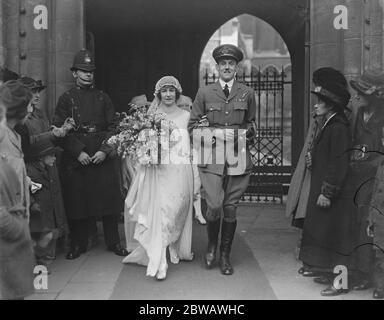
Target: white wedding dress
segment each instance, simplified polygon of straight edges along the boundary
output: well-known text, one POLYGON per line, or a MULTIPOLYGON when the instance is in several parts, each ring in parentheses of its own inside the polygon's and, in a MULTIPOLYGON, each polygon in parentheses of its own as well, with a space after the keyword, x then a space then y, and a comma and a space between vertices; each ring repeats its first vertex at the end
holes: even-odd
POLYGON ((187 127, 189 119, 189 112, 180 109, 172 116, 168 116, 176 125, 182 138, 171 150, 177 152, 188 149, 188 153, 181 155, 186 158, 183 164, 160 164, 156 166, 150 166, 138 165, 125 202, 127 214, 125 223, 126 237, 131 238, 132 226, 134 222, 134 239, 138 241, 138 246, 128 256, 124 258, 123 263, 135 263, 147 266, 147 276, 155 276, 160 269, 162 249, 170 245, 176 249, 177 257, 182 260, 190 260, 194 257, 191 251, 192 231, 193 185, 194 181, 192 167, 189 156, 190 148, 190 142, 187 127))

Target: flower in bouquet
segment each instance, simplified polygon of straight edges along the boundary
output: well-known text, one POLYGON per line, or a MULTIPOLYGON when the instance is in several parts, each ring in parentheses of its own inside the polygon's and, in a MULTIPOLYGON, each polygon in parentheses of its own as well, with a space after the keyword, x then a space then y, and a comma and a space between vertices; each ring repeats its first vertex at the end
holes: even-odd
POLYGON ((161 113, 147 113, 145 109, 135 109, 130 115, 123 113, 120 118, 119 124, 117 128, 117 134, 113 136, 108 140, 108 144, 113 146, 117 149, 117 153, 123 158, 128 157, 132 162, 148 165, 155 165, 159 163, 158 159, 163 159, 164 155, 169 152, 170 146, 169 138, 171 133, 175 128, 174 123, 166 119, 166 115, 161 113))

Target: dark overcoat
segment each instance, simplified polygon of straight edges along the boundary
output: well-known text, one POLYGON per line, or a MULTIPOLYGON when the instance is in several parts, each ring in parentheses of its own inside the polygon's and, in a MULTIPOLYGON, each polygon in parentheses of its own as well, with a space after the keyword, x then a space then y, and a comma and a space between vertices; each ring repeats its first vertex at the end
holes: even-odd
POLYGON ((354 208, 357 219, 357 248, 354 252, 354 256, 356 260, 356 268, 360 271, 366 273, 371 273, 374 262, 374 256, 373 245, 367 245, 373 241, 368 235, 366 231, 368 222, 369 211, 371 203, 375 180, 379 165, 383 160, 384 149, 383 145, 384 131, 384 111, 382 108, 376 109, 368 121, 364 122, 364 109, 362 107, 357 111, 353 136, 353 146, 351 166, 351 171, 347 183, 355 197, 356 206, 354 208))
POLYGON ((60 127, 68 117, 72 117, 76 123, 76 128, 70 132, 63 140, 62 146, 64 150, 62 162, 65 210, 69 219, 80 219, 121 213, 123 209, 123 198, 120 190, 117 159, 112 156, 114 149, 105 143, 113 133, 116 125, 115 109, 108 95, 100 90, 93 88, 85 88, 75 87, 66 92, 59 98, 55 113, 53 124, 60 127), (104 151, 108 156, 103 163, 84 166, 76 159, 83 150, 91 157, 98 151, 104 151))
POLYGON ((356 226, 354 211, 349 209, 354 202, 345 192, 345 181, 349 166, 349 150, 351 143, 351 137, 348 122, 344 115, 336 114, 322 129, 314 143, 312 157, 312 172, 309 198, 303 230, 302 241, 299 258, 303 263, 323 270, 332 271, 336 265, 343 265, 349 268, 353 267, 351 256, 352 251, 355 246, 355 239, 354 234, 356 226), (317 206, 317 201, 320 193, 331 199, 331 207, 326 209, 317 206))
POLYGON ((34 278, 33 270, 35 263, 31 237, 29 232, 28 219, 26 209, 23 205, 22 191, 17 174, 7 161, 0 157, 0 299, 17 299, 26 297, 34 292, 33 282, 34 278))
POLYGON ((62 196, 61 191, 59 178, 57 175, 56 167, 45 166, 41 161, 37 161, 33 162, 26 163, 28 177, 34 182, 42 185, 42 188, 31 195, 31 206, 36 202, 41 207, 39 212, 31 210, 30 219, 30 228, 31 232, 41 232, 50 231, 56 228, 63 234, 67 233, 68 229, 66 221, 62 196))
MULTIPOLYGON (((20 134, 21 138, 22 148, 25 155, 25 160, 27 169, 27 173, 33 182, 43 184, 43 189, 31 197, 31 206, 34 202, 38 202, 42 208, 42 213, 35 212, 31 217, 30 224, 32 232, 41 232, 45 230, 51 230, 58 227, 62 234, 66 234, 68 230, 65 213, 60 180, 56 163, 51 167, 45 169, 37 162, 35 158, 31 158, 29 149, 34 144, 43 141, 49 141, 56 144, 58 141, 52 134, 50 130, 50 124, 41 110, 35 108, 27 117, 24 123, 15 127, 15 130, 20 134)), ((59 158, 59 153, 57 152, 57 158, 59 158)))
POLYGON ((50 125, 49 121, 45 117, 42 111, 38 109, 34 109, 34 111, 28 115, 26 119, 23 124, 19 124, 15 126, 15 131, 17 131, 21 137, 22 148, 26 158, 26 161, 28 161, 29 154, 29 150, 30 146, 37 142, 42 141, 49 141, 53 143, 57 142, 57 139, 53 135, 50 129, 50 125))

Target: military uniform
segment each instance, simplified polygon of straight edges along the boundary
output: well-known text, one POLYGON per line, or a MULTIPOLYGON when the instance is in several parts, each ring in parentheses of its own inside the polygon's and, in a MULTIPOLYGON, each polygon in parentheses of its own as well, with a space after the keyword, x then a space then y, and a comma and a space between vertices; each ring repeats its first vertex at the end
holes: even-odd
MULTIPOLYGON (((75 127, 64 139, 62 145, 64 150, 63 157, 63 178, 65 207, 69 223, 73 250, 85 251, 88 239, 87 231, 90 220, 95 217, 102 216, 106 244, 111 250, 119 245, 120 241, 118 231, 118 216, 123 210, 123 200, 119 183, 117 159, 111 158, 112 148, 105 143, 115 130, 115 109, 108 95, 92 86, 87 87, 77 86, 66 92, 59 98, 54 117, 54 125, 61 126, 67 118, 73 118, 75 122, 75 127), (108 157, 100 164, 83 165, 77 160, 81 152, 85 152, 91 157, 98 151, 104 152, 108 157)), ((75 58, 73 70, 77 68, 81 70, 94 71, 93 58, 88 51, 81 51, 75 58)), ((80 254, 75 252, 74 259, 80 254)))
MULTIPOLYGON (((238 148, 236 156, 239 160, 236 166, 231 166, 226 147, 230 145, 224 139, 224 159, 217 159, 216 154, 219 143, 213 130, 213 145, 208 147, 211 151, 211 155, 205 158, 206 149, 204 145, 204 157, 207 161, 198 164, 201 182, 203 187, 203 195, 207 204, 207 210, 206 217, 208 221, 208 254, 212 257, 206 259, 206 266, 210 268, 215 256, 221 217, 223 216, 221 245, 221 256, 229 256, 231 246, 236 226, 236 210, 239 201, 248 186, 252 167, 251 157, 248 148, 238 148)), ((202 119, 206 117, 209 123, 208 129, 235 129, 235 141, 242 136, 237 133, 239 128, 252 132, 254 125, 256 108, 254 90, 234 80, 228 97, 224 92, 219 81, 215 83, 199 89, 193 104, 189 124, 189 129, 193 137, 193 130, 199 128, 202 119)), ((242 53, 236 46, 224 45, 214 49, 213 56, 217 62, 222 58, 230 58, 239 62, 242 58, 242 53)), ((222 273, 230 275, 233 271, 227 273, 222 268, 222 273)))

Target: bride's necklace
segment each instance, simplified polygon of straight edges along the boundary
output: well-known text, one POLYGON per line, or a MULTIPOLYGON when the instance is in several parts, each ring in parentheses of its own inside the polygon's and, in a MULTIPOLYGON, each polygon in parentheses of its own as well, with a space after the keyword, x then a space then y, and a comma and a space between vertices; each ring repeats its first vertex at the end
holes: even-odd
POLYGON ((178 111, 178 107, 176 106, 172 107, 161 107, 159 108, 161 112, 162 112, 168 115, 169 116, 171 116, 177 113, 178 111))

